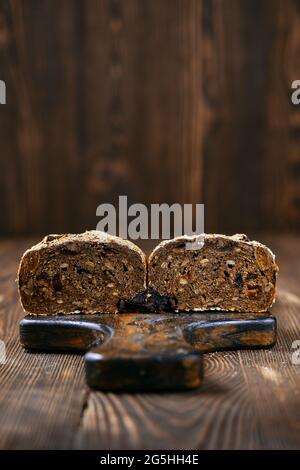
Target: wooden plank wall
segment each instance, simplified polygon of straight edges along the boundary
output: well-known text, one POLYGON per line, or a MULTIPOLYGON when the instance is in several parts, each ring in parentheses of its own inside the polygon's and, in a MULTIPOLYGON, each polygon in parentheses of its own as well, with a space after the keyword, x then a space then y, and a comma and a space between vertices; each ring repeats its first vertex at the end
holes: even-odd
POLYGON ((279 231, 300 230, 300 109, 290 104, 291 82, 300 78, 300 2, 295 0, 88 0, 0 0, 0 78, 7 84, 7 104, 0 107, 0 235, 81 230, 97 226, 96 207, 103 202, 116 202, 118 195, 127 194, 130 202, 206 203, 206 231, 279 231))

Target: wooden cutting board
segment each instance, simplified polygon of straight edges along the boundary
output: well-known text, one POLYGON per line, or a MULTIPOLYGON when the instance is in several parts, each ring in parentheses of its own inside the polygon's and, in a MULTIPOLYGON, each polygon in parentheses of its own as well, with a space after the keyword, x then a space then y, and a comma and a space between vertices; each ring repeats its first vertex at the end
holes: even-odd
POLYGON ((20 323, 20 340, 23 347, 30 351, 86 353, 85 357, 86 379, 90 387, 102 390, 175 390, 196 388, 201 385, 203 378, 203 353, 216 351, 251 348, 267 348, 273 346, 276 340, 276 319, 267 313, 260 314, 240 313, 200 312, 202 313, 137 313, 49 316, 38 317, 27 315, 20 323))

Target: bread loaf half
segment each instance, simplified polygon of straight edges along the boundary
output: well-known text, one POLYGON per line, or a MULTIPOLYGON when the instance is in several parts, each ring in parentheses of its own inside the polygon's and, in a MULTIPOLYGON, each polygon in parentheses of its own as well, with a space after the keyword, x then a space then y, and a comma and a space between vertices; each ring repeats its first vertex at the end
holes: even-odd
POLYGON ((185 236, 162 242, 154 250, 150 256, 148 266, 148 286, 163 296, 168 296, 176 305, 176 309, 185 311, 220 310, 246 312, 263 312, 268 310, 274 302, 276 279, 278 270, 273 253, 267 247, 256 241, 250 241, 246 235, 237 234, 232 236, 204 234, 199 236, 189 237, 185 236))
POLYGON ((21 300, 24 310, 31 314, 44 314, 71 313, 75 311, 86 313, 100 312, 105 313, 114 313, 118 311, 120 301, 128 301, 146 288, 146 259, 144 254, 137 246, 130 242, 98 231, 89 231, 82 234, 54 235, 48 235, 42 241, 25 252, 21 260, 18 273, 18 281, 21 300))

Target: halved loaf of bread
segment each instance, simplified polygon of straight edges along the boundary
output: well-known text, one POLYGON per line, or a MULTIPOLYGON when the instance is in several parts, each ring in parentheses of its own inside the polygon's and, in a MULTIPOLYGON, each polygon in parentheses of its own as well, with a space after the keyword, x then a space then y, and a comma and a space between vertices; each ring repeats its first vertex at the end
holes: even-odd
POLYGON ((89 231, 82 234, 48 235, 42 241, 25 252, 21 260, 18 273, 18 280, 21 302, 24 310, 31 314, 41 314, 48 315, 60 313, 71 313, 75 311, 80 311, 84 313, 113 313, 117 312, 121 301, 129 301, 140 292, 144 291, 146 287, 146 256, 137 246, 130 242, 98 231, 89 231))
POLYGON ((255 241, 250 241, 246 235, 237 234, 232 236, 204 234, 199 236, 189 237, 185 236, 162 242, 154 250, 149 257, 148 268, 148 286, 163 296, 169 297, 176 305, 176 309, 185 311, 220 310, 246 312, 263 312, 268 310, 274 302, 276 279, 278 270, 273 253, 264 245, 255 241))

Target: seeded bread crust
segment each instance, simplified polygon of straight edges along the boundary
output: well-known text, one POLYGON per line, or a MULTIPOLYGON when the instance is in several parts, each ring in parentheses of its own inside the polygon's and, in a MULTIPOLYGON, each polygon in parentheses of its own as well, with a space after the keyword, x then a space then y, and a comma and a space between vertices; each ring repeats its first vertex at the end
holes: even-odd
POLYGON ((128 301, 146 288, 146 256, 134 243, 99 231, 88 231, 81 234, 55 234, 46 236, 42 241, 25 252, 20 262, 17 279, 22 307, 27 313, 39 315, 54 315, 59 313, 68 314, 76 312, 89 313, 117 313, 121 301, 128 301))
POLYGON ((160 295, 170 297, 178 310, 191 311, 218 310, 248 312, 265 312, 271 307, 275 300, 275 290, 278 267, 275 261, 275 257, 271 250, 264 245, 256 241, 251 241, 245 234, 238 234, 230 236, 215 234, 202 234, 192 237, 184 236, 162 242, 152 252, 148 261, 148 286, 160 295))

